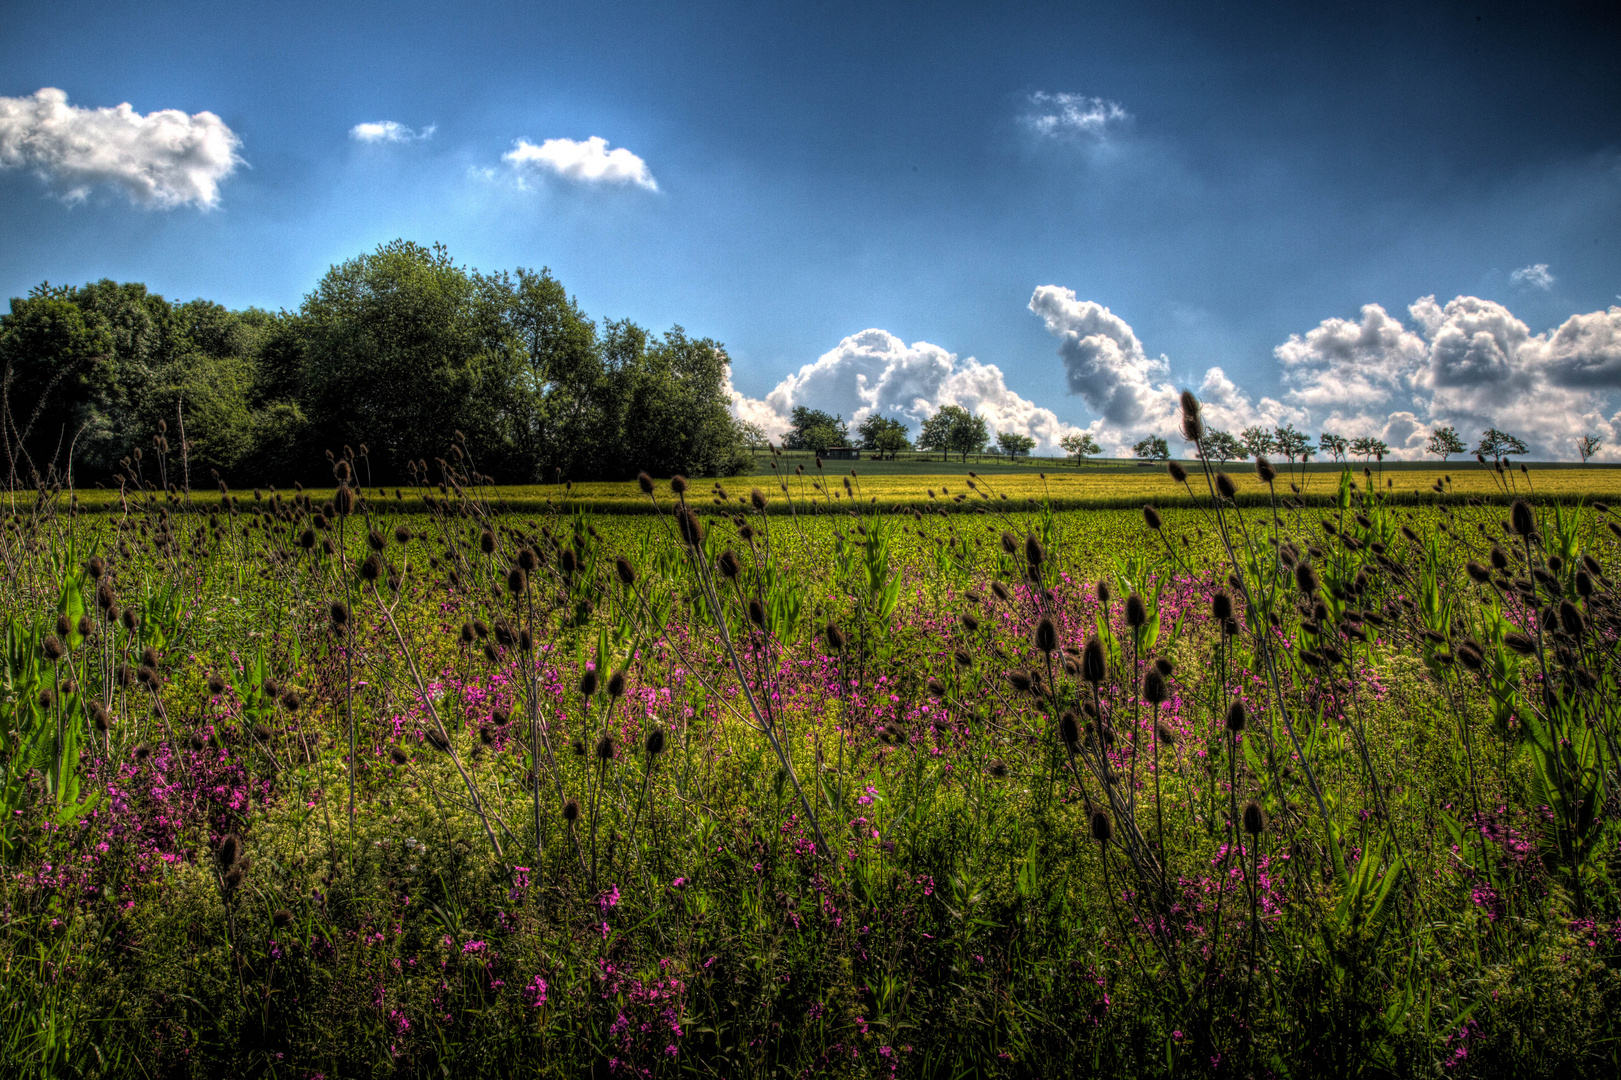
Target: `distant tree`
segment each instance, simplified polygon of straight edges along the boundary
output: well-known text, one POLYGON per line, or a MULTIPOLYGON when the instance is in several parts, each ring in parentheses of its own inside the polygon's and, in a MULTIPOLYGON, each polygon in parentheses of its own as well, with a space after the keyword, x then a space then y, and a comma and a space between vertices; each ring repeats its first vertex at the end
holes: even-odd
POLYGON ((901 421, 874 413, 868 416, 856 429, 855 434, 859 439, 861 448, 893 459, 897 452, 911 447, 907 426, 901 421))
POLYGON ((920 449, 959 454, 965 463, 968 453, 978 453, 984 448, 989 438, 988 428, 984 419, 957 405, 948 405, 942 407, 924 422, 917 444, 920 449))
POLYGON ((1335 461, 1344 461, 1349 448, 1348 442, 1345 437, 1324 431, 1319 435, 1319 448, 1322 452, 1330 454, 1335 461))
POLYGON ((1209 430, 1204 438, 1202 454, 1205 459, 1224 463, 1231 460, 1247 460, 1250 454, 1239 441, 1228 432, 1221 430, 1209 430))
POLYGON ((1455 428, 1451 426, 1434 429, 1426 444, 1425 453, 1440 456, 1444 465, 1450 454, 1460 454, 1466 452, 1466 446, 1459 436, 1455 428))
POLYGON ((1528 454, 1528 447, 1523 441, 1512 435, 1493 428, 1489 428, 1483 431, 1475 453, 1489 459, 1494 459, 1516 455, 1528 454))
POLYGON ((1090 456, 1098 455, 1102 449, 1089 432, 1077 431, 1064 436, 1059 443, 1060 447, 1079 462, 1083 462, 1090 456))
POLYGON ((999 448, 1011 458, 1015 458, 1022 454, 1027 454, 1036 446, 1036 440, 1026 435, 1013 432, 1003 432, 998 434, 996 442, 999 448))
POLYGON ((1314 450, 1308 436, 1294 428, 1291 423, 1274 429, 1273 436, 1273 447, 1290 462, 1307 460, 1314 450))
POLYGON ((1168 442, 1164 437, 1156 436, 1148 436, 1133 445, 1133 454, 1140 459, 1147 461, 1167 460, 1169 456, 1168 442))
POLYGON ((1576 439, 1578 452, 1584 464, 1603 448, 1603 439, 1596 435, 1583 435, 1576 439))
POLYGON ((1276 448, 1276 441, 1272 430, 1259 426, 1253 426, 1243 430, 1238 438, 1249 454, 1258 457, 1271 454, 1276 448))
POLYGON ((783 448, 791 450, 808 450, 820 455, 830 447, 848 445, 850 437, 847 427, 841 416, 836 416, 804 406, 795 406, 790 416, 790 429, 783 439, 783 448))
POLYGON ((1366 461, 1370 458, 1374 458, 1382 462, 1383 458, 1389 453, 1389 446, 1381 440, 1370 436, 1364 436, 1353 440, 1350 445, 1350 452, 1366 461))

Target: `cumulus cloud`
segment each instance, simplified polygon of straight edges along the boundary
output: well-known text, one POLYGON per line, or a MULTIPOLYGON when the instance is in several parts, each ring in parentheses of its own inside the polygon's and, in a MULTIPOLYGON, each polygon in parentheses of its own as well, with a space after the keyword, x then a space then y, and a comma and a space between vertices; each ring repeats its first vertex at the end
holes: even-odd
POLYGON ((1348 436, 1375 434, 1408 457, 1421 457, 1423 441, 1434 426, 1453 425, 1468 439, 1491 426, 1525 438, 1537 457, 1572 457, 1574 439, 1583 434, 1600 434, 1614 454, 1621 431, 1621 414, 1607 417, 1610 394, 1621 390, 1621 307, 1573 316, 1554 330, 1536 335, 1501 303, 1462 295, 1442 305, 1431 295, 1409 306, 1410 329, 1376 305, 1364 306, 1360 321, 1330 319, 1303 335, 1293 335, 1274 351, 1283 368, 1288 401, 1309 407, 1320 426, 1348 436))
POLYGON ((916 434, 923 421, 944 405, 959 405, 983 417, 992 431, 1026 434, 1045 450, 1056 451, 1058 440, 1074 428, 1060 420, 1053 411, 1036 405, 1010 389, 1000 368, 971 357, 964 359, 935 345, 920 341, 910 345, 882 329, 869 329, 845 338, 834 348, 780 381, 763 399, 752 399, 732 390, 734 412, 743 420, 760 425, 772 438, 779 438, 788 429, 788 418, 796 406, 805 406, 844 416, 853 428, 874 413, 903 422, 916 434))
POLYGON ((645 161, 623 147, 610 150, 608 140, 593 135, 583 142, 565 138, 548 139, 538 146, 519 138, 514 149, 502 157, 515 169, 539 169, 576 182, 591 183, 634 184, 650 191, 657 191, 658 187, 645 161))
POLYGON ((349 132, 350 137, 357 141, 368 143, 400 143, 431 138, 436 129, 436 125, 429 125, 418 131, 395 121, 363 122, 352 127, 349 132))
POLYGON ((1549 271, 1548 263, 1538 263, 1515 270, 1509 275, 1512 283, 1545 291, 1550 290, 1556 279, 1549 271))
POLYGON ((1028 96, 1029 107, 1021 118, 1022 122, 1039 136, 1057 139, 1103 140, 1112 128, 1117 128, 1129 121, 1131 115, 1119 104, 1105 98, 1066 93, 1050 93, 1038 91, 1028 96))
POLYGON ((66 201, 84 200, 94 188, 105 184, 119 189, 140 206, 167 208, 191 205, 207 208, 218 204, 218 184, 240 165, 240 140, 216 114, 205 111, 190 115, 174 108, 141 115, 128 102, 113 108, 81 108, 69 104, 65 91, 45 87, 28 97, 0 97, 0 168, 30 168, 66 201))

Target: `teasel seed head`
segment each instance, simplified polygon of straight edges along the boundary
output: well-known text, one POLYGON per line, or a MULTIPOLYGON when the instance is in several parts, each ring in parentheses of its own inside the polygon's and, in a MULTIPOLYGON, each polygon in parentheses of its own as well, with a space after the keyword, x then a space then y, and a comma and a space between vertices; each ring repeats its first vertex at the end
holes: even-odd
POLYGON ((61 640, 55 634, 49 634, 44 639, 41 647, 46 659, 52 662, 59 661, 66 655, 67 651, 61 640))
POLYGON ((1313 597, 1317 594, 1318 586, 1318 579, 1309 562, 1300 562, 1295 569, 1295 576, 1297 588, 1306 597, 1313 597))
POLYGON ((519 566, 514 566, 509 569, 506 579, 507 589, 515 596, 523 594, 527 586, 527 575, 519 566))
POLYGON ((1187 473, 1180 463, 1174 460, 1167 461, 1167 470, 1170 477, 1175 483, 1184 483, 1187 478, 1187 473))
POLYGON ((1059 735, 1063 744, 1072 749, 1078 746, 1080 738, 1080 732, 1077 715, 1070 711, 1066 711, 1061 716, 1059 722, 1059 735))
POLYGON ((1164 677, 1159 671, 1157 667, 1152 667, 1144 674, 1143 689, 1143 700, 1151 705, 1161 705, 1167 698, 1167 688, 1164 677))
POLYGON ((643 494, 650 495, 654 492, 654 482, 651 476, 645 470, 638 473, 637 480, 639 487, 643 494))
POLYGON ((1151 529, 1159 532, 1162 528, 1162 519, 1156 508, 1151 504, 1145 504, 1142 508, 1142 515, 1146 525, 1151 529))
POLYGON ((87 570, 92 580, 99 580, 105 571, 105 561, 99 556, 94 556, 87 562, 87 570))
POLYGON ((760 488, 756 487, 751 489, 750 500, 753 507, 757 512, 764 512, 767 506, 767 498, 760 488))
POLYGON ((1243 701, 1235 699, 1228 708, 1225 720, 1226 730, 1236 733, 1244 730, 1247 722, 1247 710, 1243 701))
POLYGON ((961 668, 967 668, 972 665, 973 659, 970 653, 962 649, 956 649, 953 655, 954 662, 961 668))
POLYGON ((1045 551, 1039 540, 1032 533, 1025 538, 1024 546, 1026 561, 1030 569, 1032 578, 1036 575, 1045 560, 1045 551))
POLYGON ((1099 579, 1096 589, 1096 595, 1099 602, 1104 605, 1109 605, 1111 597, 1111 590, 1106 580, 1099 579))
POLYGON ((1584 599, 1591 597, 1595 590, 1592 578, 1586 569, 1578 570, 1575 576, 1575 585, 1578 595, 1584 599))
POLYGON ((359 572, 362 579, 369 582, 375 582, 383 576, 384 566, 380 556, 374 551, 360 565, 359 572))
POLYGON ((1108 814, 1102 810, 1096 810, 1091 816, 1091 832, 1093 839, 1103 844, 1107 844, 1112 836, 1112 822, 1108 814))
POLYGON ((740 561, 735 551, 728 548, 718 557, 717 564, 719 569, 723 576, 730 580, 737 577, 741 569, 740 561))
POLYGON ((751 598, 748 603, 747 610, 749 620, 757 627, 763 629, 765 625, 766 613, 763 605, 758 598, 751 598))
POLYGON ((532 548, 525 546, 519 550, 517 560, 518 567, 526 573, 533 573, 539 566, 539 559, 536 553, 532 548))
POLYGON ((1265 484, 1271 485, 1276 477, 1276 470, 1264 455, 1256 455, 1255 466, 1257 477, 1265 484))
POLYGON ((222 677, 216 673, 210 675, 206 684, 210 695, 217 696, 223 693, 227 687, 222 677))
POLYGON ((1498 545, 1494 545, 1489 557, 1493 568, 1500 572, 1506 571, 1508 567, 1509 563, 1508 557, 1505 551, 1498 545))
POLYGON ((412 538, 412 532, 407 526, 400 524, 395 527, 393 534, 395 541, 402 546, 408 544, 412 538))
POLYGON ((825 629, 825 635, 829 648, 836 652, 842 652, 846 646, 846 638, 843 632, 836 624, 829 622, 825 629))
POLYGON ((222 871, 229 871, 237 865, 241 854, 241 840, 235 833, 227 833, 221 840, 215 852, 218 865, 222 871))
POLYGON ((1249 836, 1256 837, 1263 833, 1267 826, 1267 815, 1260 803, 1254 800, 1250 800, 1245 805, 1242 812, 1242 828, 1249 836))
POLYGON ((1163 678, 1169 679, 1174 673, 1175 667, 1171 660, 1165 657, 1159 657, 1154 660, 1154 665, 1156 669, 1163 678))
POLYGON ((1016 552, 1018 544, 1017 539, 1011 531, 1004 530, 1001 534, 1000 541, 1005 554, 1012 555, 1016 552))
POLYGON ((993 581, 991 585, 992 593, 1000 600, 1005 602, 1009 600, 1011 595, 1009 590, 999 581, 993 581))
POLYGON ((1147 619, 1146 605, 1138 593, 1134 592, 1128 595, 1125 604, 1125 621, 1127 626, 1134 629, 1140 628, 1146 625, 1147 619))
POLYGON ((659 755, 664 751, 666 744, 666 736, 663 727, 654 727, 647 735, 644 742, 644 750, 650 757, 659 755))
POLYGON ((1225 499, 1232 500, 1236 495, 1236 489, 1232 480, 1224 472, 1218 471, 1215 475, 1215 485, 1219 496, 1225 499))
POLYGON ((1165 721, 1161 721, 1155 725, 1155 734, 1160 743, 1169 746, 1175 746, 1178 740, 1176 732, 1165 721))
POLYGON ((566 800, 562 809, 562 815, 565 821, 571 823, 575 822, 579 817, 580 813, 580 806, 577 800, 570 798, 566 800))
POLYGON ((1479 584, 1487 584, 1491 578, 1491 572, 1485 567, 1473 560, 1469 560, 1465 565, 1466 574, 1474 581, 1479 584))
POLYGON ((1037 649, 1049 657, 1058 647, 1058 640, 1056 627, 1051 618, 1044 616, 1038 621, 1035 631, 1034 640, 1037 649))
POLYGON ((1562 627, 1567 634, 1578 637, 1584 633, 1586 628, 1586 622, 1579 608, 1567 599, 1560 602, 1559 609, 1559 619, 1562 627))
POLYGON ((396 746, 391 749, 390 754, 391 759, 396 765, 401 766, 405 765, 408 760, 408 755, 400 748, 396 746))
POLYGON ((595 755, 598 760, 604 762, 612 760, 615 756, 616 750, 616 745, 612 735, 603 735, 597 742, 595 746, 595 755))
POLYGON ((1204 432, 1203 428, 1200 403, 1191 390, 1184 390, 1180 396, 1181 420, 1181 433, 1188 442, 1196 442, 1203 437, 1204 432))
POLYGON ((1083 678, 1094 687, 1104 681, 1107 673, 1107 659, 1104 647, 1098 636, 1092 635, 1085 644, 1082 656, 1082 670, 1083 678))
POLYGON ((634 585, 636 578, 636 572, 632 563, 624 556, 619 556, 616 560, 615 566, 617 575, 622 584, 629 586, 634 585))
POLYGON ((350 612, 347 604, 341 601, 333 601, 329 608, 329 614, 334 627, 342 628, 348 624, 350 617, 350 612))
POLYGON ((704 530, 702 524, 696 514, 690 509, 684 509, 677 512, 676 519, 679 533, 683 542, 695 549, 701 548, 704 537, 704 530))
POLYGON ((338 487, 334 500, 334 505, 339 515, 346 516, 353 512, 355 500, 354 490, 346 485, 338 487))
POLYGON ((1031 691, 1033 684, 1030 674, 1021 670, 1012 670, 1006 673, 1006 679, 1013 689, 1022 693, 1031 691))
POLYGON ((1535 515, 1529 504, 1525 500, 1521 499, 1516 501, 1511 505, 1510 516, 1511 527, 1516 534, 1522 537, 1529 537, 1535 530, 1535 515))
POLYGON ((616 670, 607 679, 606 689, 610 698, 619 698, 625 693, 626 675, 623 670, 616 670))
POLYGON ((688 482, 686 478, 678 474, 673 476, 670 481, 670 487, 672 492, 679 496, 684 495, 688 488, 688 482))
POLYGON ((581 676, 579 686, 581 692, 584 697, 589 698, 595 694, 598 687, 598 675, 594 669, 587 669, 581 676))

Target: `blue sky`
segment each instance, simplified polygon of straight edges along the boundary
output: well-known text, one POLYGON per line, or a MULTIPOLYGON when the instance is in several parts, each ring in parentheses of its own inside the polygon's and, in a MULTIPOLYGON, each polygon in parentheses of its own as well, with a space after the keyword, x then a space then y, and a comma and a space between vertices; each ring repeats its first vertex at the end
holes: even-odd
POLYGON ((801 402, 852 415, 880 409, 914 422, 945 401, 963 403, 1047 443, 1080 426, 1114 446, 1163 425, 1166 387, 1201 386, 1221 423, 1286 422, 1382 436, 1403 453, 1436 424, 1515 426, 1559 457, 1579 430, 1621 445, 1613 395, 1621 379, 1621 157, 1618 28, 1600 5, 1346 5, 1338 14, 1288 7, 1209 5, 536 4, 84 5, 13 4, 0 58, 0 284, 13 296, 42 281, 139 280, 170 297, 206 296, 234 306, 294 307, 327 266, 397 237, 444 244, 479 269, 550 266, 591 313, 711 336, 727 344, 742 413, 766 424, 801 402), (199 156, 130 164, 153 147, 87 112, 128 102, 137 121, 161 110, 214 114, 199 156), (65 93, 56 116, 113 145, 93 154, 40 119, 43 87, 65 93), (357 139, 356 125, 385 123, 401 138, 357 139), (589 138, 635 158, 592 157, 589 138))

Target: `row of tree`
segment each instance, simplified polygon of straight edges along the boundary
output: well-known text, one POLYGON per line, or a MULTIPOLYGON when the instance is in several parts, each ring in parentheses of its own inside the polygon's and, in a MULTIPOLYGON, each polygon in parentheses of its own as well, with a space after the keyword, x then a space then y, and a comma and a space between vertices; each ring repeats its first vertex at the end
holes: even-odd
POLYGON ((205 299, 175 304, 137 284, 103 281, 77 288, 40 285, 0 318, 0 423, 11 482, 72 470, 83 481, 106 478, 166 424, 175 469, 210 483, 209 469, 244 482, 263 483, 325 474, 325 451, 366 447, 365 464, 375 482, 402 480, 411 464, 446 455, 457 433, 474 469, 508 483, 555 478, 630 477, 643 468, 661 474, 725 475, 751 468, 750 433, 729 411, 726 351, 714 340, 690 337, 678 326, 659 336, 627 320, 594 322, 547 270, 486 274, 456 264, 444 248, 397 241, 330 269, 295 311, 231 310, 205 299))
MULTIPOLYGON (((1321 433, 1315 447, 1308 436, 1289 425, 1268 428, 1256 425, 1242 430, 1237 437, 1223 430, 1209 430, 1203 441, 1203 456, 1215 461, 1248 460, 1252 457, 1275 456, 1291 462, 1307 462, 1316 454, 1344 462, 1350 457, 1382 461, 1391 451, 1385 441, 1368 435, 1351 439, 1326 431, 1321 433)), ((1487 427, 1473 453, 1488 460, 1528 454, 1528 445, 1517 436, 1487 427)), ((1435 428, 1426 441, 1425 453, 1440 457, 1443 463, 1452 455, 1470 452, 1454 426, 1435 428)), ((1137 457, 1155 461, 1169 456, 1166 439, 1150 435, 1132 447, 1137 457)), ((1603 448, 1600 436, 1584 436, 1578 440, 1578 452, 1584 462, 1603 448)))

